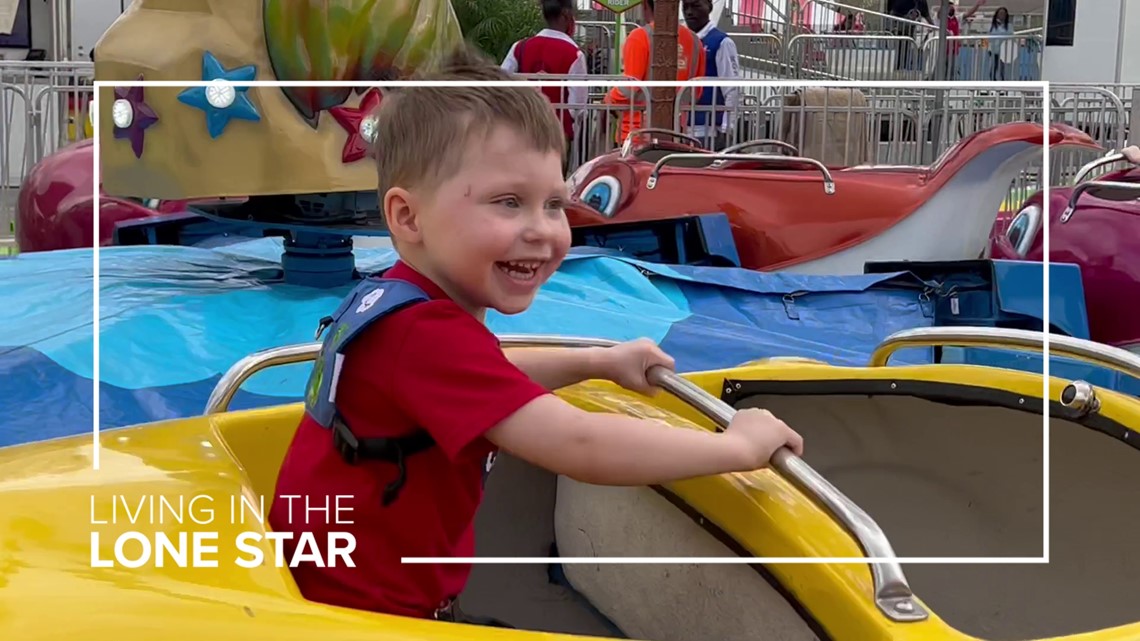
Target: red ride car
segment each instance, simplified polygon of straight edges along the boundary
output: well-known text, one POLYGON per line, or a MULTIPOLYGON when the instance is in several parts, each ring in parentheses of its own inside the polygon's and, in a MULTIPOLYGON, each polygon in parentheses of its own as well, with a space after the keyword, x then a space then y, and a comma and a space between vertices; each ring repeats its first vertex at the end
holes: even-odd
MULTIPOLYGON (((1091 335, 1094 341, 1140 353, 1140 166, 1140 147, 1132 146, 1119 153, 1110 154, 1083 167, 1073 186, 1049 189, 1049 210, 1050 262, 1076 263, 1081 269, 1091 335), (1134 166, 1109 173, 1094 180, 1081 180, 1093 169, 1122 161, 1130 161, 1134 166)), ((1010 218, 997 224, 991 237, 990 256, 996 259, 1042 261, 1044 256, 1042 225, 1045 195, 1039 191, 1024 202, 1020 210, 1010 218)))

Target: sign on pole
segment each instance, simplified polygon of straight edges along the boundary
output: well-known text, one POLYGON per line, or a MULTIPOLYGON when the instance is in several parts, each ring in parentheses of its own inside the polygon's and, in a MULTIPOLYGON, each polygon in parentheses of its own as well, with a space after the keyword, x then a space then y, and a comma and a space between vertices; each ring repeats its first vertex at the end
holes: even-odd
POLYGON ((642 0, 594 0, 595 4, 599 5, 619 15, 632 9, 642 4, 642 0))

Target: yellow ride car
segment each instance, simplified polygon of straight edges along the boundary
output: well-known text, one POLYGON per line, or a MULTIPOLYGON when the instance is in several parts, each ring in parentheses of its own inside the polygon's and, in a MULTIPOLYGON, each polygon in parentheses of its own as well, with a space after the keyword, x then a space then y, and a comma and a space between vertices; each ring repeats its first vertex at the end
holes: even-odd
MULTIPOLYGON (((0 449, 0 638, 18 640, 308 641, 508 639, 554 641, 585 636, 671 641, 927 641, 1008 640, 1140 641, 1140 559, 1135 546, 1140 527, 1140 399, 1078 382, 1050 378, 1046 396, 1041 374, 979 366, 940 364, 886 366, 897 350, 947 345, 1041 350, 1043 334, 987 328, 940 327, 901 331, 880 344, 867 367, 836 367, 811 361, 775 359, 722 370, 676 375, 658 369, 650 374, 670 393, 647 398, 595 380, 560 391, 566 400, 589 410, 655 417, 681 429, 718 429, 731 419, 733 407, 764 405, 806 436, 803 460, 782 449, 768 470, 695 479, 662 487, 602 488, 550 475, 503 453, 491 476, 477 525, 480 557, 577 557, 575 562, 478 564, 459 603, 463 612, 499 618, 519 628, 511 630, 373 614, 309 602, 299 594, 288 567, 277 567, 265 526, 254 518, 205 524, 139 513, 140 496, 205 497, 220 511, 233 496, 251 504, 273 493, 277 471, 303 408, 298 404, 231 412, 228 405, 243 381, 273 366, 312 362, 319 344, 288 346, 246 357, 222 377, 203 416, 102 432, 97 453, 90 434, 0 449), (223 560, 215 567, 181 567, 167 549, 167 563, 105 567, 126 531, 153 540, 209 530, 223 543, 250 532, 265 562, 248 567, 223 560), (901 563, 900 557, 1014 557, 1014 563, 901 563), (706 561, 599 563, 593 557, 698 557, 706 561), (751 556, 785 558, 778 562, 737 562, 751 556), (813 558, 854 558, 848 562, 816 562, 813 558)), ((1082 340, 1051 335, 1051 352, 1140 376, 1140 356, 1082 340)), ((604 344, 592 339, 507 336, 504 347, 604 344)), ((139 555, 138 544, 122 544, 123 556, 139 555)))

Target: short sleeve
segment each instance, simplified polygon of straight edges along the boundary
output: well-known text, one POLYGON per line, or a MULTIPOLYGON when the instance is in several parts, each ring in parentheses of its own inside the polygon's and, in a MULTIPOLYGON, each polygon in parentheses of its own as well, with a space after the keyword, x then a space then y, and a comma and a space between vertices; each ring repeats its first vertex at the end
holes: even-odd
POLYGON ((454 459, 469 444, 532 400, 550 392, 531 379, 507 359, 493 333, 475 318, 451 302, 433 301, 409 310, 407 331, 397 353, 390 381, 394 403, 412 420, 431 434, 449 458, 454 459))

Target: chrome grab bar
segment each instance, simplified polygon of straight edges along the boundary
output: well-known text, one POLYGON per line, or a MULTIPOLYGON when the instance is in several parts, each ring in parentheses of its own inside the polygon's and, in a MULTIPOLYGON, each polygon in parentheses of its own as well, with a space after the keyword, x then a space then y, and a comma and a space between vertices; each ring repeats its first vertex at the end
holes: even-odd
POLYGON ((660 171, 669 161, 687 159, 706 159, 715 161, 732 160, 742 160, 749 161, 764 160, 787 164, 800 163, 806 163, 815 166, 823 176, 825 194, 835 194, 836 187, 833 177, 827 168, 820 161, 810 158, 799 156, 790 156, 763 154, 735 154, 713 153, 675 153, 666 155, 657 161, 647 181, 646 187, 651 190, 655 188, 659 178, 660 171))
MULTIPOLYGON (((1094 181, 1096 180, 1082 183, 1074 187, 1070 196, 1067 207, 1060 217, 1061 224, 1068 222, 1074 214, 1076 206, 1080 196, 1086 191, 1090 189, 1100 187, 1126 190, 1140 191, 1140 183, 1136 183, 1112 181, 1094 181)), ((1140 193, 1138 193, 1138 198, 1140 198, 1140 193)))
POLYGON ((698 148, 702 148, 702 143, 697 137, 667 129, 657 128, 645 128, 633 130, 628 134, 623 143, 621 153, 621 157, 627 157, 632 150, 633 141, 635 137, 646 134, 659 134, 679 140, 683 140, 691 143, 698 148))
MULTIPOLYGON (((826 508, 853 535, 867 555, 872 558, 894 558, 895 554, 887 537, 878 524, 863 510, 805 462, 786 448, 781 448, 772 455, 771 464, 777 471, 826 508)), ((223 375, 211 394, 206 407, 206 415, 227 412, 229 404, 242 384, 258 372, 276 366, 315 361, 322 344, 314 342, 269 349, 254 353, 240 360, 223 375)), ((926 620, 928 613, 916 600, 899 563, 894 561, 871 564, 875 603, 889 619, 901 622, 926 620)), ((727 428, 736 413, 735 409, 675 372, 656 365, 646 373, 651 382, 680 399, 711 419, 721 428, 727 428)), ((620 343, 607 339, 550 335, 500 335, 500 343, 505 348, 548 347, 584 348, 589 347, 610 347, 620 343)))
POLYGON ((1073 184, 1078 185, 1096 168, 1107 165, 1126 160, 1125 156, 1119 152, 1108 152, 1105 156, 1095 159, 1084 165, 1080 168, 1074 180, 1073 184))
POLYGON ((244 383, 261 371, 275 367, 315 361, 320 351, 322 342, 310 342, 267 349, 249 354, 230 367, 215 386, 207 401, 204 414, 208 415, 227 412, 234 397, 244 383))
MULTIPOLYGON (((890 335, 874 349, 868 367, 885 367, 893 353, 900 349, 916 347, 952 346, 1026 350, 1044 352, 1044 333, 1004 328, 964 327, 931 327, 903 330, 890 335)), ((1140 377, 1140 356, 1121 349, 1081 339, 1055 334, 1049 334, 1049 355, 1073 358, 1095 365, 1108 368, 1132 377, 1140 377)))
POLYGON ((781 140, 773 139, 756 139, 742 142, 729 146, 718 153, 727 154, 732 154, 742 150, 754 147, 773 146, 790 151, 792 156, 800 156, 800 151, 796 146, 781 140))

